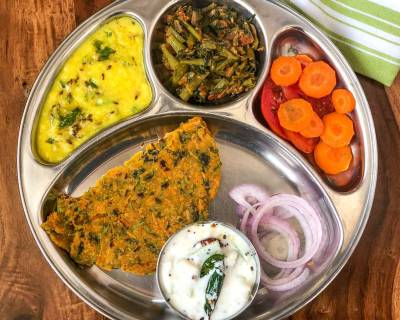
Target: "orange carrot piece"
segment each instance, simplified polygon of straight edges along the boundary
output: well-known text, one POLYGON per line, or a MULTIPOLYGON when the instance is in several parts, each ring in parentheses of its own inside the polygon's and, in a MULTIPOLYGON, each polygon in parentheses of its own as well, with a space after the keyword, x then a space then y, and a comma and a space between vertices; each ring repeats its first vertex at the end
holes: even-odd
POLYGON ((353 121, 346 115, 334 112, 323 117, 324 130, 320 138, 324 142, 330 146, 336 148, 343 147, 349 145, 351 140, 354 135, 353 121))
POLYGON ((283 129, 287 137, 292 144, 299 150, 304 153, 309 154, 313 152, 315 147, 316 146, 320 139, 318 138, 307 138, 303 136, 299 133, 295 132, 285 129, 283 129))
POLYGON ((301 63, 301 64, 303 68, 307 66, 309 63, 313 62, 313 60, 310 56, 303 54, 299 54, 294 57, 301 63))
POLYGON ((307 138, 311 138, 318 137, 323 133, 324 127, 323 122, 319 116, 314 112, 310 121, 310 122, 306 128, 300 131, 301 135, 307 138))
POLYGON ((323 170, 325 173, 334 175, 345 171, 348 169, 350 164, 353 157, 352 152, 350 147, 348 146, 337 148, 333 148, 321 141, 314 149, 314 157, 315 161, 319 168, 323 170))
POLYGON ((321 61, 317 61, 308 64, 304 69, 300 77, 299 84, 300 89, 307 95, 314 98, 321 98, 326 96, 330 94, 336 85, 336 75, 335 70, 331 67, 325 62, 321 61))
POLYGON ((276 85, 284 86, 288 86, 296 83, 298 80, 302 72, 301 64, 296 58, 289 56, 281 56, 273 61, 270 73, 273 81, 276 85))
POLYGON ((291 131, 298 132, 306 128, 308 124, 309 124, 314 112, 310 103, 303 99, 297 98, 299 99, 292 99, 280 104, 278 111, 278 118, 281 126, 286 129, 291 131))
POLYGON ((346 114, 344 113, 349 113, 353 111, 356 103, 353 95, 349 90, 345 89, 335 89, 332 93, 332 102, 336 112, 346 114))

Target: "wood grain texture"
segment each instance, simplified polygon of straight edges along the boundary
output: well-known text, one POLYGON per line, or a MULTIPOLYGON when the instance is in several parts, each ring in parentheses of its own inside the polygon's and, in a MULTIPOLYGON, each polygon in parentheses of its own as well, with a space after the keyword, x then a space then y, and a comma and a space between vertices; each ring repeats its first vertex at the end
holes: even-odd
POLYGON ((88 307, 62 283, 48 265, 40 253, 25 221, 19 198, 16 174, 16 153, 18 130, 27 94, 41 68, 49 56, 69 32, 75 28, 75 6, 72 0, 54 1, 22 0, 1 0, 0 5, 0 115, 0 135, 2 142, 0 150, 1 159, 0 166, 0 318, 21 320, 36 319, 103 319, 95 311, 88 307))
POLYGON ((391 87, 387 87, 386 90, 387 96, 388 94, 389 101, 392 107, 395 119, 400 130, 400 73, 399 73, 391 87))
MULTIPOLYGON (((0 151, 0 264, 0 319, 105 319, 87 306, 68 289, 50 268, 40 253, 26 224, 19 199, 16 175, 16 149, 19 124, 27 94, 35 78, 48 57, 66 35, 85 19, 111 1, 105 0, 1 0, 0 5, 0 121, 0 136, 2 140, 0 151)), ((376 195, 370 219, 364 234, 350 261, 331 285, 311 303, 290 318, 294 320, 325 319, 400 319, 400 221, 399 217, 400 199, 400 168, 398 164, 400 157, 400 135, 396 120, 400 123, 400 76, 391 88, 384 88, 373 81, 359 77, 371 106, 376 128, 379 150, 379 174, 376 195)))

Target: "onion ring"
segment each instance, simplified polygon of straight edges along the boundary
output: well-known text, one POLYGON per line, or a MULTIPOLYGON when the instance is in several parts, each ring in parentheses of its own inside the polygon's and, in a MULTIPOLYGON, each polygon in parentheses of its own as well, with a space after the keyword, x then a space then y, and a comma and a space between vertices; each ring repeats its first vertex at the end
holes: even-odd
POLYGON ((261 282, 266 288, 276 291, 286 291, 298 286, 305 282, 311 271, 306 265, 310 261, 321 255, 321 250, 325 245, 327 238, 323 231, 325 226, 321 223, 321 219, 317 211, 305 200, 299 196, 287 194, 277 194, 269 197, 259 186, 244 184, 233 189, 230 193, 231 198, 237 203, 237 214, 241 217, 240 230, 248 235, 254 245, 259 256, 271 265, 281 269, 276 276, 272 278, 267 275, 264 270, 261 270, 261 282), (261 241, 265 237, 273 237, 272 232, 282 235, 286 242, 288 250, 284 260, 274 257, 264 246, 261 241), (291 223, 290 219, 297 220, 304 238, 304 249, 300 249, 300 238, 298 233, 291 223))

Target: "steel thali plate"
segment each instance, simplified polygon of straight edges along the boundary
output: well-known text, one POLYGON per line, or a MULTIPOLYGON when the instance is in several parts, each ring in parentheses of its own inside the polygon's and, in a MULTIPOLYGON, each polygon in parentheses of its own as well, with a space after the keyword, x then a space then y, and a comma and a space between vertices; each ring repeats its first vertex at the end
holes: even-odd
POLYGON ((359 240, 368 218, 374 196, 377 172, 377 151, 375 133, 369 107, 358 80, 348 64, 331 42, 312 25, 300 16, 278 2, 259 0, 230 0, 226 2, 247 16, 255 14, 255 22, 266 49, 260 58, 257 87, 235 100, 221 106, 197 107, 180 102, 167 91, 161 83, 155 66, 157 62, 154 53, 156 34, 161 22, 160 17, 169 9, 183 1, 151 1, 116 1, 90 18, 75 30, 61 45, 51 57, 36 80, 27 102, 21 125, 18 149, 18 173, 20 192, 27 220, 37 243, 50 265, 66 284, 87 303, 106 316, 117 319, 175 319, 176 315, 167 309, 161 297, 153 276, 141 277, 115 270, 108 272, 96 267, 81 269, 61 250, 55 247, 40 226, 47 213, 47 205, 52 197, 61 192, 79 196, 110 168, 121 164, 147 143, 174 129, 183 121, 194 115, 201 115, 215 135, 223 163, 221 187, 210 208, 211 218, 237 224, 233 203, 228 198, 227 193, 233 186, 243 182, 256 183, 263 186, 271 193, 286 192, 300 195, 308 200, 320 211, 329 243, 321 254, 313 276, 301 287, 288 292, 278 294, 268 293, 261 289, 250 307, 238 319, 276 319, 288 316, 309 302, 331 282, 345 264, 359 240), (52 82, 63 64, 69 56, 86 37, 102 23, 118 15, 129 15, 141 22, 145 32, 145 56, 146 70, 153 89, 153 103, 145 111, 103 131, 77 149, 69 158, 54 166, 43 163, 36 154, 33 142, 33 136, 40 107, 52 82), (350 185, 337 189, 328 178, 322 175, 295 149, 269 131, 260 121, 255 106, 272 57, 282 51, 288 39, 297 39, 298 43, 307 44, 331 63, 337 71, 341 85, 347 87, 354 93, 357 104, 354 120, 356 125, 357 140, 352 149, 360 158, 359 173, 350 185))

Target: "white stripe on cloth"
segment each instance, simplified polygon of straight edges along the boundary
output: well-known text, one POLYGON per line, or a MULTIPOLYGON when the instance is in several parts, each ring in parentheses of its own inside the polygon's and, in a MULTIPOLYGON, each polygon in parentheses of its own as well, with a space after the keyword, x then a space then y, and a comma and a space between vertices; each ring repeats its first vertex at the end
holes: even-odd
POLYGON ((356 27, 363 30, 373 34, 374 35, 379 35, 380 38, 384 38, 386 40, 393 42, 398 46, 400 46, 400 37, 386 32, 364 23, 342 14, 334 10, 330 7, 318 1, 318 6, 319 6, 327 13, 341 21, 350 25, 353 27, 356 27))
POLYGON ((400 46, 394 44, 381 39, 357 29, 348 26, 330 17, 319 8, 309 1, 305 0, 292 0, 293 3, 306 14, 318 21, 330 30, 334 32, 339 35, 361 44, 367 47, 371 47, 375 50, 381 51, 383 53, 394 58, 399 59, 400 57, 400 46))
POLYGON ((355 8, 348 5, 337 0, 330 0, 333 2, 340 6, 341 6, 349 10, 356 12, 365 16, 386 24, 399 29, 400 31, 400 20, 398 25, 390 21, 386 20, 382 18, 368 13, 355 8))
POLYGON ((364 54, 372 56, 386 62, 396 66, 400 66, 400 62, 396 62, 392 60, 386 59, 386 58, 374 53, 370 51, 365 50, 365 49, 354 45, 341 39, 331 35, 329 35, 330 38, 337 42, 339 42, 348 46, 354 49, 363 53, 364 54))
POLYGON ((400 1, 396 0, 369 0, 369 1, 374 3, 385 7, 394 11, 396 11, 400 12, 400 1))

